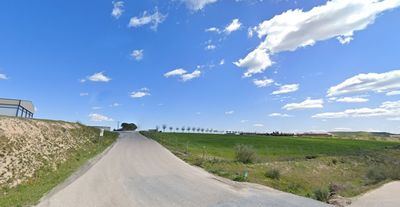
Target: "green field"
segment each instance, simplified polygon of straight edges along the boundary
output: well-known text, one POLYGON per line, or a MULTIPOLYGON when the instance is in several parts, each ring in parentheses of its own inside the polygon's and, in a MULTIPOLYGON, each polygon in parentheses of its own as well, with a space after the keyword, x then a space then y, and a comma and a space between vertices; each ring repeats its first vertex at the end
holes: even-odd
POLYGON ((357 140, 334 138, 302 137, 243 136, 231 135, 200 134, 142 132, 146 136, 159 142, 188 163, 202 167, 212 173, 234 180, 253 182, 276 188, 285 191, 313 198, 316 190, 326 191, 333 185, 339 195, 348 197, 357 195, 391 180, 400 179, 400 142, 357 140), (256 155, 253 162, 245 164, 236 160, 235 153, 235 147, 239 144, 249 146, 253 149, 256 155), (248 177, 242 176, 248 173, 248 177))

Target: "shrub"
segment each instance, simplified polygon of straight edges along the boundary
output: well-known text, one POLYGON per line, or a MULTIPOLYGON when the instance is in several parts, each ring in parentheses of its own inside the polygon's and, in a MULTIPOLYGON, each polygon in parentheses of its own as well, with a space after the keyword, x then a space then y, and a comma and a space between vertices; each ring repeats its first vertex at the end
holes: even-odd
POLYGON ((239 182, 243 182, 247 181, 247 177, 244 175, 240 174, 236 174, 234 178, 232 179, 235 181, 239 182))
POLYGON ((276 169, 271 169, 273 170, 268 170, 265 174, 265 176, 272 179, 279 180, 280 178, 280 171, 276 169))
POLYGON ((240 144, 239 144, 235 146, 235 157, 237 161, 244 163, 250 163, 254 162, 256 157, 256 153, 252 146, 240 144))
POLYGON ((324 202, 328 202, 329 198, 329 193, 327 189, 316 189, 314 192, 314 198, 317 200, 324 202))
POLYGON ((319 156, 315 155, 306 155, 305 158, 308 159, 315 159, 319 156))
POLYGON ((377 166, 368 170, 366 176, 369 181, 369 183, 374 184, 375 184, 387 179, 387 176, 384 170, 380 167, 377 166))
POLYGON ((338 160, 336 159, 332 159, 332 162, 335 166, 337 164, 338 160))

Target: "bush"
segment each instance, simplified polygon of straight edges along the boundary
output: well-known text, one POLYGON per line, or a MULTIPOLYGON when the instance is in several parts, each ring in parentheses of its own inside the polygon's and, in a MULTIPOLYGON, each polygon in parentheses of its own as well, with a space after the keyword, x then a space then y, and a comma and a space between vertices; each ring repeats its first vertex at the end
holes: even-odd
POLYGON ((247 181, 247 177, 243 174, 236 174, 233 179, 235 181, 239 182, 243 182, 247 181))
POLYGON ((314 192, 314 198, 317 200, 324 202, 328 202, 329 198, 329 193, 327 189, 316 189, 314 192))
POLYGON ((306 155, 305 158, 308 159, 315 159, 319 156, 315 155, 306 155))
POLYGON ((377 166, 368 170, 366 176, 369 181, 369 183, 374 184, 375 184, 387 179, 387 176, 384 170, 380 167, 377 166))
POLYGON ((235 157, 237 161, 244 163, 250 163, 254 162, 256 157, 256 153, 252 146, 240 144, 239 144, 235 146, 235 157))
POLYGON ((273 170, 268 170, 265 174, 265 176, 272 179, 279 180, 280 178, 280 171, 276 169, 271 169, 273 170))

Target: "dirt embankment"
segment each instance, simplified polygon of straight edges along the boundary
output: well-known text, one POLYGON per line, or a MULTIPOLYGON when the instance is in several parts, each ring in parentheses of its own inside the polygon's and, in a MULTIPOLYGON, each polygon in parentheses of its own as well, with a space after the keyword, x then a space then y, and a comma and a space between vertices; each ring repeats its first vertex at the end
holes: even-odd
POLYGON ((59 164, 65 161, 68 157, 69 152, 79 148, 94 139, 96 135, 85 126, 75 123, 70 123, 58 121, 34 120, 6 117, 0 117, 0 186, 13 187, 32 178, 37 170, 43 167, 48 167, 56 169, 59 164))

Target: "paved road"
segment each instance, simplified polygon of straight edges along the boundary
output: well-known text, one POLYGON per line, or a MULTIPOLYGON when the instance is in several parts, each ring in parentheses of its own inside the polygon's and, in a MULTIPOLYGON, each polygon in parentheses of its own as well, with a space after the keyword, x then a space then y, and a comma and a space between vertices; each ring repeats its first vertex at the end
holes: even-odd
POLYGON ((38 207, 95 207, 108 207, 112 206, 119 207, 151 207, 155 206, 160 207, 166 206, 171 207, 178 206, 187 207, 210 206, 214 207, 241 206, 257 207, 255 206, 290 207, 294 206, 303 207, 318 207, 327 205, 313 200, 293 195, 255 184, 239 183, 216 177, 199 168, 191 166, 179 159, 155 141, 148 139, 137 133, 121 133, 119 140, 103 157, 84 173, 63 188, 43 199, 38 207))
POLYGON ((355 199, 352 204, 351 207, 399 207, 400 205, 400 181, 394 181, 396 182, 391 182, 387 184, 386 184, 379 188, 371 191, 355 199))

